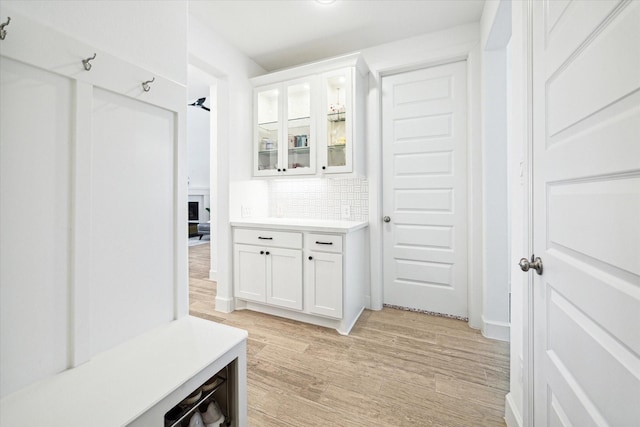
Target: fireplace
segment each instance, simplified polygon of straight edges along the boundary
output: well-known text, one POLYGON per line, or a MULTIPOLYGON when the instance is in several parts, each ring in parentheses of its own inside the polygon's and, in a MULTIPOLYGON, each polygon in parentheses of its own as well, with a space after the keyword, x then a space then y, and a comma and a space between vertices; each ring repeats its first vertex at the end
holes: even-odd
POLYGON ((191 221, 198 221, 199 219, 199 202, 197 201, 189 201, 188 204, 188 220, 191 221))

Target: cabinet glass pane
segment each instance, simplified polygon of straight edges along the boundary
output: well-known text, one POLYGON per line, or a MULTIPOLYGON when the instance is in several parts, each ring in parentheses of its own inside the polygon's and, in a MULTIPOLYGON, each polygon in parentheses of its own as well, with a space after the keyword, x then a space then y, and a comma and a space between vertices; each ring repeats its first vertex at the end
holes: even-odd
POLYGON ((311 106, 310 85, 307 83, 289 86, 287 89, 287 114, 288 150, 288 169, 305 168, 309 168, 311 163, 310 152, 310 147, 312 143, 311 138, 310 126, 311 106))
POLYGON ((275 170, 278 166, 278 152, 279 130, 278 122, 279 118, 279 93, 277 89, 262 92, 257 95, 258 109, 258 170, 275 170))
POLYGON ((346 144, 350 143, 346 137, 346 121, 347 117, 350 112, 346 110, 346 76, 335 76, 327 79, 327 98, 328 102, 327 123, 327 164, 329 167, 346 166, 346 144))

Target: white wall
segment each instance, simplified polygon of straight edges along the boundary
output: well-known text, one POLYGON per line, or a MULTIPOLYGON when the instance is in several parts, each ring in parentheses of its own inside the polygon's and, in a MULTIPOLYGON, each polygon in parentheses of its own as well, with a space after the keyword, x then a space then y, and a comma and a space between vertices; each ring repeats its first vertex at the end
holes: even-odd
MULTIPOLYGON (((487 262, 488 275, 493 277, 496 285, 485 294, 488 319, 504 319, 506 315, 494 302, 504 299, 507 292, 511 292, 511 301, 509 325, 510 355, 510 392, 506 395, 505 419, 509 427, 523 426, 524 401, 523 372, 523 324, 524 296, 527 276, 520 271, 516 263, 518 259, 527 253, 527 204, 526 191, 528 187, 526 165, 527 127, 526 111, 527 87, 526 2, 503 0, 486 2, 482 18, 484 104, 484 140, 487 156, 485 160, 492 163, 492 179, 503 179, 509 185, 490 188, 486 199, 489 204, 499 198, 499 203, 489 207, 493 214, 505 219, 505 223, 499 226, 500 241, 494 238, 487 240, 488 250, 498 250, 491 255, 500 254, 487 262), (496 89, 501 95, 500 102, 496 103, 494 98, 496 89), (489 147, 497 149, 498 153, 489 153, 489 147), (507 230, 506 243, 504 239, 505 226, 507 230), (507 202, 505 215, 505 207, 500 200, 507 202)), ((487 233, 492 226, 494 231, 498 224, 487 220, 487 233)))
POLYGON ((511 35, 511 0, 486 2, 481 21, 482 74, 482 129, 483 163, 484 261, 484 277, 482 330, 484 335, 494 339, 509 340, 509 284, 508 223, 507 156, 507 78, 506 47, 511 35))
POLYGON ((186 60, 187 56, 187 15, 185 11, 187 7, 184 1, 133 0, 123 1, 94 0, 90 1, 74 0, 57 1, 53 0, 41 1, 27 1, 3 0, 0 7, 5 4, 17 11, 68 35, 72 36, 122 59, 182 84, 186 84, 187 78, 186 60))
MULTIPOLYGON (((182 306, 178 300, 187 293, 186 234, 183 249, 172 245, 179 231, 173 232, 180 214, 174 210, 174 200, 186 200, 186 173, 183 181, 181 173, 186 162, 183 137, 184 132, 183 113, 177 106, 185 93, 183 85, 186 80, 186 62, 174 58, 186 58, 187 8, 185 2, 73 2, 59 1, 37 2, 3 1, 0 5, 2 17, 6 8, 33 20, 71 36, 55 46, 65 47, 84 43, 99 51, 115 56, 108 61, 133 70, 168 78, 173 89, 166 97, 173 108, 158 108, 144 102, 140 110, 156 110, 170 126, 149 125, 163 130, 169 137, 162 153, 164 162, 154 164, 156 173, 141 174, 130 158, 118 162, 118 155, 101 155, 93 138, 93 150, 90 154, 85 143, 91 139, 86 133, 108 122, 95 116, 91 126, 75 117, 90 117, 92 102, 101 94, 113 98, 120 97, 128 106, 136 102, 109 90, 92 89, 85 83, 77 85, 71 96, 79 106, 68 126, 73 135, 65 138, 74 149, 68 168, 59 172, 71 176, 71 182, 65 188, 75 193, 71 198, 58 190, 51 192, 52 203, 65 210, 73 210, 62 230, 70 240, 55 257, 62 257, 64 251, 73 259, 70 263, 56 262, 54 266, 33 263, 32 259, 20 258, 18 262, 29 262, 32 269, 42 273, 42 282, 35 282, 34 294, 53 288, 55 296, 67 295, 65 304, 59 304, 53 299, 44 302, 44 306, 54 305, 62 309, 55 314, 43 309, 44 322, 57 322, 62 318, 68 323, 68 336, 66 340, 49 334, 50 325, 39 327, 35 316, 22 323, 27 330, 29 340, 47 343, 51 353, 68 352, 64 367, 72 367, 87 360, 92 355, 147 329, 170 320, 187 309, 186 297, 182 306), (160 188, 153 191, 153 196, 162 193, 162 203, 152 205, 159 212, 147 226, 153 231, 136 233, 136 237, 148 238, 149 246, 161 241, 158 251, 168 268, 151 272, 163 277, 160 289, 152 274, 145 274, 146 284, 156 285, 151 293, 142 286, 136 286, 137 294, 133 296, 125 281, 113 279, 105 286, 97 280, 80 280, 99 273, 95 266, 100 258, 100 268, 117 258, 109 251, 109 257, 92 257, 87 253, 100 254, 94 245, 88 245, 90 233, 80 234, 85 229, 93 231, 105 223, 122 234, 131 227, 132 219, 123 209, 122 200, 133 200, 140 192, 135 186, 117 185, 107 180, 113 191, 108 194, 98 189, 97 181, 123 168, 140 183, 149 178, 160 188), (95 313, 106 313, 120 320, 106 329, 124 332, 110 340, 103 331, 97 331, 95 313), (69 268, 67 281, 55 282, 50 278, 69 268), (111 302, 107 304, 101 298, 95 287, 108 296, 111 302), (80 177, 93 176, 93 185, 85 184, 80 177), (159 299, 162 305, 161 313, 153 312, 159 299), (149 309, 141 310, 137 304, 144 305, 150 300, 149 309), (112 199, 108 199, 118 189, 126 189, 112 199), (175 184, 179 185, 175 192, 166 191, 175 184), (163 230, 162 238, 156 238, 157 230, 163 230), (101 162, 107 171, 98 170, 101 162), (176 136, 178 141, 177 147, 172 145, 176 136), (86 202, 91 194, 91 203, 86 202), (129 317, 121 316, 126 311, 129 317)), ((115 262, 123 268, 109 268, 109 272, 131 278, 130 272, 140 274, 139 261, 149 261, 148 247, 132 246, 124 239, 110 240, 92 238, 91 243, 126 247, 118 252, 127 262, 115 262)), ((110 132, 135 127, 133 114, 123 118, 113 114, 107 127, 110 132)), ((1 375, 3 395, 56 372, 49 371, 29 381, 6 386, 5 378, 1 375)), ((27 362, 41 365, 49 355, 35 351, 29 354, 27 362)), ((15 180, 5 183, 13 191, 25 188, 22 180, 15 180)), ((33 302, 28 297, 10 302, 14 307, 33 302)), ((3 289, 10 287, 23 289, 21 281, 2 284, 3 289)), ((20 19, 15 15, 10 25, 20 26, 20 19)), ((19 318, 9 318, 8 324, 20 322, 19 318)), ((134 132, 121 130, 131 138, 135 138, 134 132)), ((98 133, 105 139, 109 136, 107 131, 98 133)), ((44 214, 44 225, 52 220, 44 214)), ((18 339, 24 339, 26 334, 18 332, 18 339)), ((55 32, 47 30, 46 34, 53 38, 55 32)), ((3 327, 2 342, 8 336, 3 327)), ((153 121, 151 113, 144 118, 153 121)), ((125 173, 119 181, 127 181, 125 173)), ((59 150, 55 156, 66 155, 59 150)), ((149 214, 140 209, 146 219, 149 214)), ((12 334, 20 330, 13 328, 12 334)))
MULTIPOLYGON (((479 40, 479 25, 474 23, 378 46, 363 50, 362 53, 370 69, 368 110, 367 115, 367 150, 369 193, 369 206, 371 253, 371 308, 380 309, 383 303, 382 262, 382 208, 381 109, 381 95, 380 90, 381 76, 432 65, 466 59, 468 66, 468 97, 469 190, 469 212, 479 212, 481 208, 481 187, 482 177, 480 173, 481 159, 478 124, 479 120, 479 64, 477 51, 479 40)), ((481 260, 481 215, 469 216, 469 288, 469 325, 480 328, 482 283, 481 260)))
POLYGON ((198 21, 197 17, 190 15, 188 44, 190 64, 217 78, 216 101, 218 110, 217 127, 217 142, 215 151, 212 150, 212 169, 216 169, 215 179, 212 175, 212 193, 216 193, 212 211, 217 219, 216 227, 212 229, 218 255, 216 310, 225 311, 233 310, 231 267, 231 239, 229 222, 230 218, 241 216, 241 206, 249 206, 254 213, 266 216, 268 212, 266 182, 250 180, 252 175, 252 88, 249 78, 266 73, 263 69, 225 41, 210 29, 198 21))
MULTIPOLYGON (((210 113, 201 108, 189 107, 187 111, 188 158, 189 166, 189 187, 196 189, 209 189, 210 153, 210 113)), ((202 96, 208 96, 208 92, 202 96)))
POLYGON ((506 398, 506 411, 505 418, 509 427, 522 426, 525 412, 524 404, 525 400, 523 358, 523 333, 525 325, 524 312, 525 290, 527 286, 527 275, 523 273, 514 262, 528 253, 528 200, 527 143, 527 49, 526 30, 527 26, 526 9, 526 2, 514 1, 511 6, 512 35, 507 51, 508 55, 510 96, 508 105, 509 117, 509 136, 508 155, 509 173, 510 260, 511 323, 510 328, 510 391, 506 398))

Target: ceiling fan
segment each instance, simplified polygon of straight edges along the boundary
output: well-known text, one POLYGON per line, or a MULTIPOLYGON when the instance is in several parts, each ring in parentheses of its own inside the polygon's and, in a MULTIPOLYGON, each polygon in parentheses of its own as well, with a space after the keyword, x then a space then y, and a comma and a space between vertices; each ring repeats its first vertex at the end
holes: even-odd
POLYGON ((188 104, 188 106, 193 106, 201 108, 207 111, 210 111, 210 108, 206 107, 204 104, 205 100, 206 102, 206 97, 205 97, 197 99, 194 103, 188 104))

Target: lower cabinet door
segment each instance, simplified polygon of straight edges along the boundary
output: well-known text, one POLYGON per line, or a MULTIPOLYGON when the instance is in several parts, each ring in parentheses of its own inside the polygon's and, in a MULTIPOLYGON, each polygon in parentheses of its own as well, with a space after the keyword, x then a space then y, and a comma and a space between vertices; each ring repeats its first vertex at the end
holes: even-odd
POLYGON ((311 313, 336 318, 342 318, 343 314, 343 281, 342 270, 343 266, 342 255, 338 254, 317 252, 309 252, 307 259, 306 272, 307 310, 311 313))
POLYGON ((301 310, 303 306, 302 297, 303 284, 302 263, 302 251, 290 249, 268 249, 266 258, 267 262, 267 289, 266 302, 270 304, 292 309, 301 310))
POLYGON ((234 244, 234 259, 233 263, 234 269, 234 288, 236 297, 247 300, 264 303, 266 300, 266 262, 265 249, 257 246, 238 244, 234 244))

